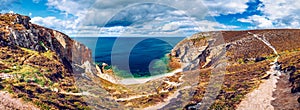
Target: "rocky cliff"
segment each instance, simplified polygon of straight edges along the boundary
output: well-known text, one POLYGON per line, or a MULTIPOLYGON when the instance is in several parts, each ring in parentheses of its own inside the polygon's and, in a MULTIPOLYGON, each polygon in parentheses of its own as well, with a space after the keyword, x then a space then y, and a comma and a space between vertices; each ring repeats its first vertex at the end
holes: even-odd
MULTIPOLYGON (((179 59, 183 63, 183 67, 186 73, 197 70, 199 73, 199 83, 198 88, 190 105, 186 106, 187 109, 195 107, 197 103, 201 104, 207 90, 209 90, 209 81, 214 75, 212 74, 216 64, 224 59, 220 59, 220 57, 224 56, 227 64, 225 72, 223 70, 224 80, 221 87, 221 90, 217 92, 216 100, 212 104, 211 109, 235 109, 248 93, 256 89, 266 78, 267 73, 270 68, 270 63, 277 59, 274 51, 279 54, 278 62, 281 66, 280 71, 285 74, 280 77, 290 77, 288 82, 285 78, 281 78, 277 84, 276 90, 272 93, 275 99, 275 100, 270 101, 272 106, 276 109, 296 109, 299 105, 297 99, 299 100, 300 96, 295 93, 299 91, 300 70, 299 68, 300 30, 296 29, 268 29, 264 30, 234 31, 224 31, 204 32, 196 34, 182 41, 172 49, 171 55, 179 59), (253 34, 257 35, 259 39, 252 35, 253 34), (287 85, 282 85, 287 83, 287 85)), ((260 108, 251 108, 255 110, 260 108)))
MULTIPOLYGON (((29 106, 31 107, 35 106, 36 108, 31 109, 91 109, 86 98, 89 89, 85 88, 82 83, 93 87, 91 88, 101 88, 99 83, 95 85, 91 78, 95 77, 94 73, 97 73, 92 62, 92 54, 90 49, 60 32, 31 23, 29 17, 16 14, 0 14, 0 90, 6 94, 0 95, 0 105, 5 109, 23 109, 29 106), (20 99, 5 101, 6 97, 20 98, 27 103, 22 106, 9 106, 15 103, 21 103, 20 99), (10 96, 6 95, 7 91, 10 96)), ((100 102, 94 101, 96 107, 102 107, 100 102)), ((106 96, 102 93, 102 97, 106 96)))
POLYGON ((71 63, 82 65, 85 62, 91 62, 91 52, 87 47, 80 43, 71 39, 71 38, 64 34, 58 31, 50 29, 34 24, 30 23, 30 18, 26 16, 24 16, 17 14, 1 14, 0 17, 1 31, 0 36, 1 34, 0 41, 2 46, 17 46, 26 48, 40 52, 44 52, 49 50, 57 53, 57 54, 62 60, 66 60, 71 63))

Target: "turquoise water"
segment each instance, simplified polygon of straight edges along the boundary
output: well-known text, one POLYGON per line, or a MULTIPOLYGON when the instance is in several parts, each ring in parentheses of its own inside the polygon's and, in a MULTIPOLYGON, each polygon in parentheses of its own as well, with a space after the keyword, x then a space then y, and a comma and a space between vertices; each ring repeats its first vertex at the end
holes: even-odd
POLYGON ((123 77, 129 77, 132 75, 135 77, 143 77, 161 74, 168 71, 167 63, 169 58, 164 55, 170 52, 173 47, 180 41, 184 39, 184 37, 125 37, 101 37, 97 38, 89 37, 82 37, 78 38, 72 38, 84 44, 90 48, 93 52, 94 61, 100 63, 104 62, 108 64, 113 66, 114 70, 117 71, 117 74, 123 77))

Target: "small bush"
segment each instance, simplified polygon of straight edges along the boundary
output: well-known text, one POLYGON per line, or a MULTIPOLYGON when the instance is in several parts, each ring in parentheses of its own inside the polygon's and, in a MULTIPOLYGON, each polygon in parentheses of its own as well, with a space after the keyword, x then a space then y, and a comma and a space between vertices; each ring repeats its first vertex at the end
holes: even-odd
POLYGON ((7 73, 13 72, 9 69, 4 69, 6 70, 1 70, 0 72, 7 73))

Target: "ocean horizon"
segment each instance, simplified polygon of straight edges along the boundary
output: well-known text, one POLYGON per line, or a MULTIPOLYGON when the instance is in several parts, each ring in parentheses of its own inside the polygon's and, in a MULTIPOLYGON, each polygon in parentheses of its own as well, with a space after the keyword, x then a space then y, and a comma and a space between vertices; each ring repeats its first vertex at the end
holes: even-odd
POLYGON ((73 37, 73 39, 82 43, 88 47, 92 50, 93 58, 94 62, 100 64, 105 63, 109 65, 114 68, 118 75, 118 76, 126 78, 127 77, 132 77, 132 76, 137 78, 142 77, 147 77, 155 75, 163 74, 169 72, 167 64, 168 62, 168 57, 166 56, 172 49, 176 44, 186 37, 73 37))

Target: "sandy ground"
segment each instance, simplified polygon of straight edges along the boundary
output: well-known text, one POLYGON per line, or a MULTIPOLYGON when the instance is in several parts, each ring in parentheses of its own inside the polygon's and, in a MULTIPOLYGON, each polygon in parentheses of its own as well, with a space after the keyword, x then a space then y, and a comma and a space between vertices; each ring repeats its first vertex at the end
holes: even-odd
POLYGON ((152 76, 148 78, 127 78, 123 79, 118 82, 120 84, 128 85, 135 84, 145 83, 151 80, 154 80, 169 76, 172 76, 176 74, 177 73, 182 72, 182 69, 177 69, 171 72, 160 75, 152 76))
POLYGON ((261 84, 260 85, 257 89, 250 93, 245 96, 245 98, 240 104, 237 108, 237 110, 274 110, 274 108, 271 104, 271 101, 275 99, 272 97, 273 93, 274 89, 275 90, 278 77, 276 76, 271 75, 270 78, 271 79, 266 80, 261 84))
MULTIPOLYGON (((160 109, 169 104, 171 100, 178 97, 178 95, 180 95, 179 91, 186 89, 191 88, 191 86, 184 86, 182 87, 177 90, 172 94, 169 95, 171 96, 167 96, 169 97, 163 100, 165 101, 157 103, 156 105, 144 108, 142 109, 147 110, 155 110, 160 109)), ((176 74, 177 73, 183 71, 180 69, 178 69, 174 71, 169 73, 163 74, 165 75, 154 76, 150 78, 145 78, 135 79, 131 79, 135 82, 129 82, 131 83, 126 82, 125 84, 142 83, 152 80, 158 79, 161 78, 168 76, 171 76, 176 74)), ((139 98, 151 95, 153 95, 152 92, 151 94, 141 95, 132 96, 127 98, 123 98, 115 99, 118 101, 130 100, 132 99, 139 98)), ((167 81, 163 81, 170 85, 175 86, 177 87, 181 85, 183 83, 178 83, 167 81)), ((182 76, 178 79, 181 81, 182 81, 182 77, 184 77, 184 75, 180 75, 182 76)), ((166 92, 168 92, 167 90, 166 92)))
POLYGON ((37 108, 31 104, 29 103, 27 103, 23 101, 22 100, 17 98, 13 98, 9 93, 2 91, 0 91, 0 110, 13 110, 17 109, 22 110, 39 110, 39 108, 37 108))

